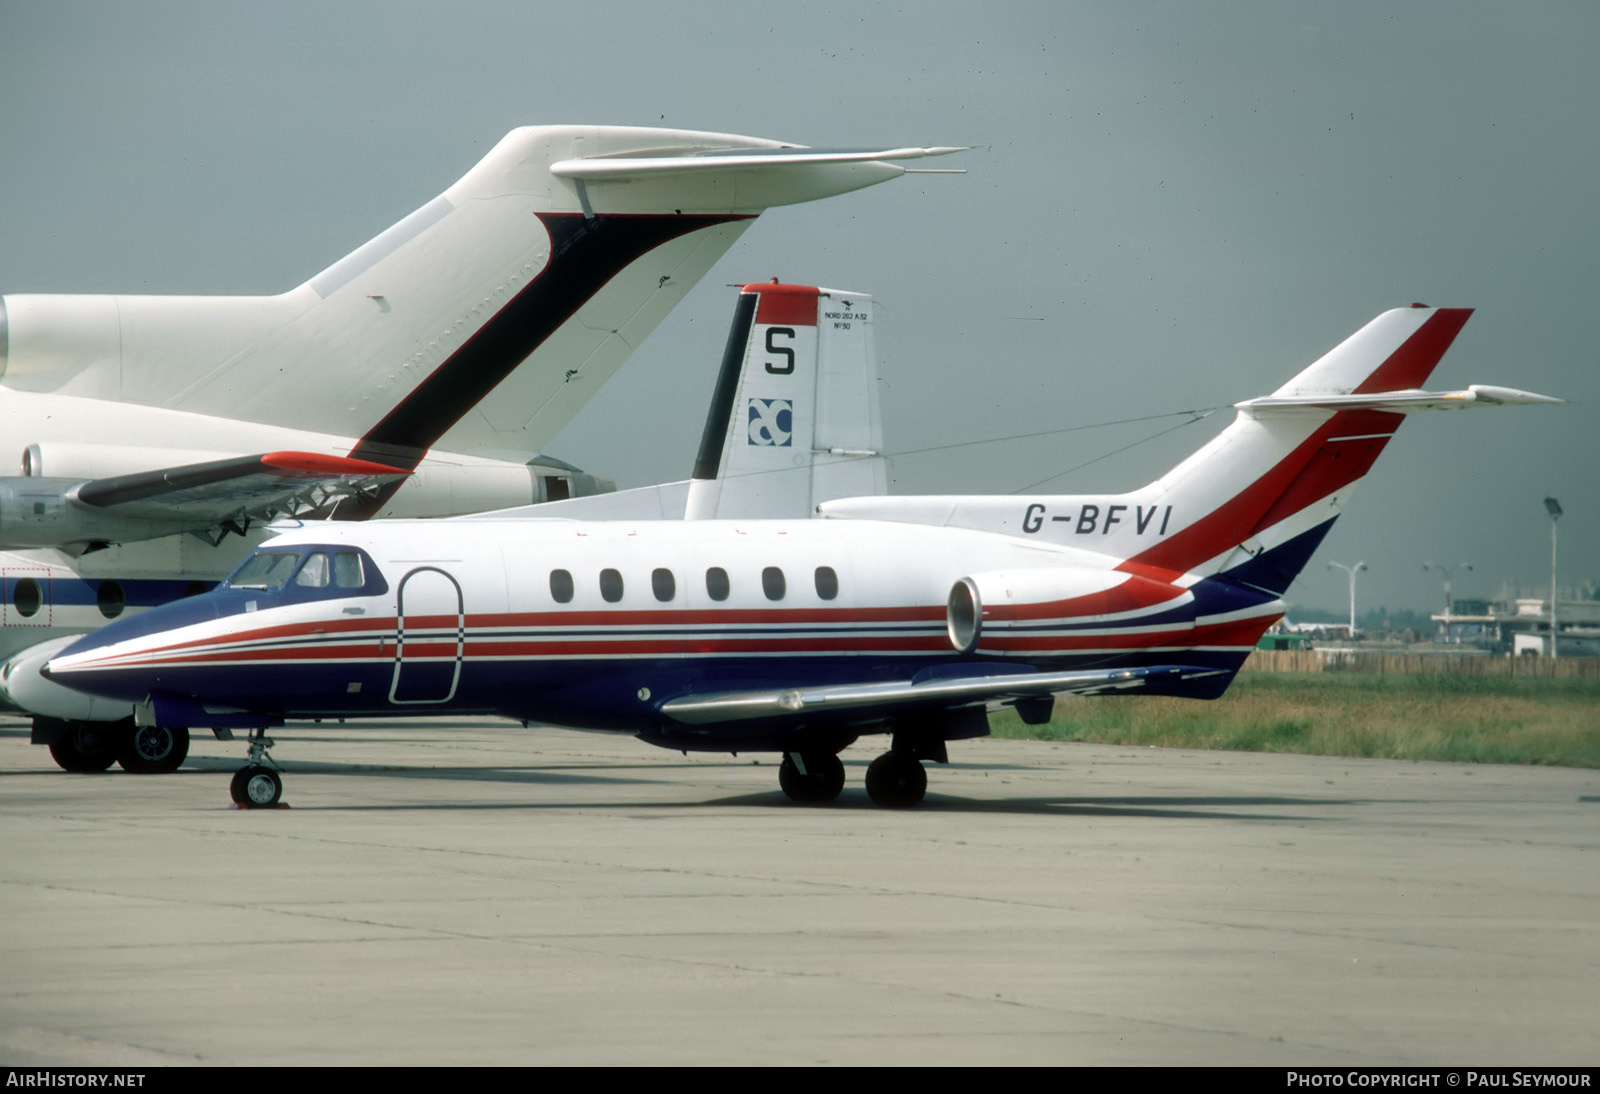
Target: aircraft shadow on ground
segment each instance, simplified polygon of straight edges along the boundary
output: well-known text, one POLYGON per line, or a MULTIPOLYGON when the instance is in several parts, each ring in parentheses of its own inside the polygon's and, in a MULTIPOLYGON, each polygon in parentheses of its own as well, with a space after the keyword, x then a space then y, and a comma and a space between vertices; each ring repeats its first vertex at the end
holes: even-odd
MULTIPOLYGON (((910 812, 1074 816, 1106 816, 1287 822, 1324 820, 1327 816, 1301 810, 1359 805, 1358 799, 1246 795, 1040 796, 981 799, 934 791, 910 812)), ((294 779, 322 775, 438 780, 537 788, 543 786, 639 786, 657 783, 645 772, 686 771, 679 764, 562 764, 545 767, 520 766, 416 767, 315 762, 289 766, 285 800, 292 804, 294 779)), ((884 811, 869 800, 857 777, 836 801, 821 806, 791 803, 776 786, 759 792, 707 797, 697 801, 615 800, 597 797, 563 801, 477 802, 358 803, 309 807, 320 811, 545 810, 640 809, 690 812, 731 808, 768 808, 788 810, 845 810, 884 811)), ((180 772, 209 778, 234 769, 234 765, 219 760, 199 760, 180 772)), ((776 783, 776 763, 769 766, 776 783)))

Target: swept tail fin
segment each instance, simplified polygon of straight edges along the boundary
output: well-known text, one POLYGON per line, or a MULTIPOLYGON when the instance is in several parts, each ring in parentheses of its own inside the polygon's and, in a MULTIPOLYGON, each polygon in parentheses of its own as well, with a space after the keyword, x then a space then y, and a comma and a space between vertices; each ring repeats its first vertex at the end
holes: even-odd
POLYGON ((1117 568, 1165 581, 1222 574, 1271 596, 1280 596, 1303 567, 1407 414, 1416 410, 1560 401, 1507 388, 1476 386, 1460 392, 1426 392, 1419 390, 1471 315, 1471 310, 1415 306, 1385 312, 1267 397, 1237 404, 1237 418, 1226 430, 1155 482, 1129 494, 979 498, 961 497, 854 499, 823 505, 823 515, 912 521, 1004 532, 1088 550, 1118 560, 1117 568))
POLYGON ((546 126, 515 129, 457 183, 394 226, 287 293, 259 297, 19 295, 0 299, 0 375, 9 387, 149 405, 362 440, 350 454, 410 471, 428 448, 539 452, 765 208, 844 193, 903 175, 899 163, 955 149, 895 148, 850 153, 809 150, 781 142, 719 133, 599 126, 546 126))

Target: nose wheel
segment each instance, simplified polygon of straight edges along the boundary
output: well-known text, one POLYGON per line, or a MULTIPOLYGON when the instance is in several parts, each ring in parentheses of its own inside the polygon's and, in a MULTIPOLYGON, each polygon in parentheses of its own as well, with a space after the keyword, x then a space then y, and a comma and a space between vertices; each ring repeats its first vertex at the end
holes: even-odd
POLYGON ((257 765, 251 765, 240 769, 232 778, 230 789, 232 800, 243 808, 268 808, 278 804, 282 793, 282 779, 273 768, 257 765))
POLYGON ((254 729, 251 734, 248 747, 248 764, 233 775, 230 786, 231 799, 240 807, 248 809, 269 808, 279 805, 283 788, 282 779, 267 753, 275 742, 266 736, 263 729, 254 729))

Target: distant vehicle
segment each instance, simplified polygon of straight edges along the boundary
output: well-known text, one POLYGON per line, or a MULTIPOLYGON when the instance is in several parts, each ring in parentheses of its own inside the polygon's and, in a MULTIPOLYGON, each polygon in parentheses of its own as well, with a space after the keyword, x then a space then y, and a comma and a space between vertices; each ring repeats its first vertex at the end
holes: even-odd
MULTIPOLYGON (((268 759, 266 730, 288 718, 493 714, 577 727, 632 732, 651 744, 682 750, 782 752, 779 785, 794 801, 831 801, 846 778, 837 753, 863 734, 888 733, 891 747, 867 768, 866 793, 881 806, 915 805, 927 789, 923 761, 946 762, 948 742, 988 734, 987 705, 1011 704, 1028 724, 1048 721, 1056 694, 1134 694, 1217 698, 1285 605, 1281 598, 1409 411, 1556 400, 1510 389, 1419 390, 1471 312, 1417 306, 1386 312, 1269 396, 1240 403, 1233 425, 1153 484, 1124 495, 852 498, 821 503, 822 520, 392 522, 308 527, 266 543, 214 592, 106 628, 57 654, 44 669, 52 680, 122 702, 136 702, 141 726, 250 729, 250 762, 233 778, 232 797, 243 806, 275 804, 283 783, 268 759)), ((747 287, 732 340, 767 351, 747 412, 765 420, 787 399, 787 347, 808 345, 836 322, 815 290, 767 294, 747 287)))
POLYGON ((34 736, 68 769, 91 767, 113 754, 134 770, 168 770, 183 758, 158 734, 133 735, 125 706, 85 702, 36 680, 48 642, 208 587, 246 556, 275 517, 446 516, 605 493, 613 484, 538 453, 765 208, 840 194, 901 175, 899 163, 956 149, 813 150, 759 138, 689 131, 598 126, 517 128, 446 192, 301 285, 275 296, 8 295, 0 298, 0 428, 14 442, 22 473, 0 479, 0 686, 20 673, 30 679, 26 702, 11 688, 6 696, 35 717, 34 736), (524 452, 495 459, 474 452, 524 452))

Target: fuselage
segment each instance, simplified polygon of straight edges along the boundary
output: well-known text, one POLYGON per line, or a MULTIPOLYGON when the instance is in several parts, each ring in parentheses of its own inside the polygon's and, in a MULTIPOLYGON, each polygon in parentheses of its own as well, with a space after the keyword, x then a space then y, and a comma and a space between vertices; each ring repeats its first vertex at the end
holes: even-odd
POLYGON ((1162 579, 1120 571, 1113 556, 978 531, 852 520, 594 523, 531 520, 484 522, 481 527, 426 521, 305 528, 269 542, 218 590, 103 629, 51 661, 51 678, 98 695, 136 702, 152 697, 198 726, 208 717, 352 717, 474 712, 649 734, 663 726, 662 702, 718 691, 925 678, 931 673, 1136 666, 1174 661, 1234 670, 1283 608, 1277 597, 1217 580, 1162 579))

